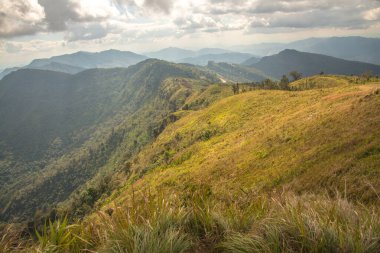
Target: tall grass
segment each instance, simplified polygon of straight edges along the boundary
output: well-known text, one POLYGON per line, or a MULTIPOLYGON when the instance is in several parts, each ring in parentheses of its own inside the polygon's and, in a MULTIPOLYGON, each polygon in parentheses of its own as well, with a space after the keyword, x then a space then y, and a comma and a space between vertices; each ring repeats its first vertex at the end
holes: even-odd
MULTIPOLYGON (((37 233, 38 240, 32 248, 24 247, 25 252, 131 252, 135 253, 150 252, 339 252, 380 252, 380 223, 378 209, 348 202, 346 198, 310 195, 297 196, 289 193, 280 195, 258 195, 243 194, 239 196, 214 196, 211 192, 197 191, 182 197, 175 195, 158 195, 142 194, 131 199, 127 206, 115 208, 110 211, 100 211, 86 220, 74 225, 69 225, 66 218, 53 222, 46 223, 42 230, 37 233)), ((2 252, 17 252, 21 250, 8 245, 2 252)), ((7 245, 2 238, 0 246, 7 245)))

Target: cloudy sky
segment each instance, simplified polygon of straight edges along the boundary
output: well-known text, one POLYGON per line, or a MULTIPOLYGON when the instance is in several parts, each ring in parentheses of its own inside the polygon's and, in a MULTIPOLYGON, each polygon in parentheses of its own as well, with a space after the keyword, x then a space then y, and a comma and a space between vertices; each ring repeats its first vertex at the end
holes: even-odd
POLYGON ((83 50, 88 51, 98 51, 112 48, 140 52, 153 51, 164 47, 173 46, 194 49, 205 47, 216 47, 227 48, 238 45, 245 45, 266 42, 286 42, 311 37, 347 36, 356 35, 371 37, 380 37, 380 0, 282 0, 276 1, 260 0, 94 0, 0 0, 0 68, 25 64, 35 58, 40 58, 83 50))

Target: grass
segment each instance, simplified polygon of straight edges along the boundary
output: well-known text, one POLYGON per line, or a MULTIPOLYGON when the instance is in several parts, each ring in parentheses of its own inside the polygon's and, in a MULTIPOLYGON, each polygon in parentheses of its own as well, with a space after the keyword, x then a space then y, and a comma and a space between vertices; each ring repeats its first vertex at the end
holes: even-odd
MULTIPOLYGON (((350 200, 370 203, 379 202, 380 185, 379 162, 380 132, 375 129, 380 129, 380 96, 375 92, 380 89, 379 83, 364 85, 355 85, 349 84, 335 87, 302 91, 268 91, 259 90, 225 98, 202 110, 191 112, 165 129, 152 145, 145 148, 134 159, 131 168, 136 178, 142 178, 134 183, 134 189, 143 190, 148 186, 152 192, 159 192, 166 189, 174 189, 179 193, 186 192, 186 186, 195 183, 207 183, 213 191, 222 194, 226 191, 238 193, 242 190, 258 189, 263 192, 285 188, 300 193, 323 193, 327 191, 333 195, 338 190, 346 193, 350 200)), ((131 188, 127 185, 120 196, 114 196, 114 201, 118 204, 129 200, 131 188)))
POLYGON ((15 250, 8 248, 8 252, 157 252, 347 252, 378 252, 380 245, 380 225, 378 209, 353 204, 339 196, 332 198, 326 195, 314 195, 310 194, 297 196, 291 193, 277 193, 257 195, 252 192, 238 196, 228 195, 223 196, 215 195, 204 186, 198 186, 196 190, 185 198, 169 193, 156 196, 145 193, 144 198, 130 204, 130 206, 117 207, 108 212, 99 211, 86 221, 73 225, 67 225, 65 219, 51 223, 42 230, 37 244, 20 247, 15 250))
POLYGON ((380 244, 379 196, 380 192, 380 131, 380 83, 361 85, 341 81, 342 77, 336 77, 341 84, 332 83, 323 87, 302 91, 278 91, 258 90, 225 98, 211 103, 209 107, 195 111, 197 103, 190 103, 189 110, 176 112, 181 115, 179 120, 167 126, 152 144, 147 146, 130 160, 130 171, 124 185, 108 198, 101 210, 72 225, 68 225, 65 219, 48 223, 39 234, 39 241, 31 245, 20 245, 17 251, 90 252, 314 252, 379 252, 380 244))

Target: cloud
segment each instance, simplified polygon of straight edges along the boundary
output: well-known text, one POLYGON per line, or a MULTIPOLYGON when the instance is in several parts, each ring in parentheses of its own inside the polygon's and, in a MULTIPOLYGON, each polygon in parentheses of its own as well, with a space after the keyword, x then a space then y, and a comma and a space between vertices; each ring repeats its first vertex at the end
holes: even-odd
POLYGON ((162 12, 169 14, 173 5, 173 0, 145 0, 144 2, 144 6, 154 10, 164 11, 162 12))
POLYGON ((80 40, 90 40, 97 39, 105 37, 108 33, 107 27, 104 25, 97 23, 86 23, 84 24, 79 24, 81 25, 76 24, 72 25, 69 30, 65 35, 65 39, 70 42, 80 40))
POLYGON ((101 21, 106 20, 110 18, 119 14, 116 6, 112 5, 111 2, 99 0, 83 0, 79 1, 69 0, 38 0, 39 4, 44 8, 46 14, 46 18, 45 20, 48 25, 49 30, 54 31, 62 31, 67 29, 67 23, 72 22, 83 23, 91 21, 101 21))
POLYGON ((364 13, 364 18, 365 20, 374 21, 379 21, 380 19, 380 7, 379 7, 377 8, 376 8, 369 10, 365 12, 364 13))
POLYGON ((43 21, 45 17, 44 9, 37 3, 37 0, 2 0, 0 3, 0 37, 9 37, 28 34, 33 34, 40 30, 43 25, 43 21))
POLYGON ((280 0, 276 1, 260 0, 121 0, 0 0, 0 38, 7 38, 40 33, 50 33, 63 32, 65 39, 70 42, 81 40, 87 41, 106 37, 110 35, 116 35, 133 34, 137 37, 141 36, 154 38, 162 36, 169 36, 167 28, 169 25, 173 36, 190 34, 215 33, 220 33, 228 31, 237 31, 253 33, 274 33, 288 28, 288 32, 295 30, 323 28, 364 29, 378 24, 380 20, 380 0, 325 0, 280 0), (143 31, 138 31, 135 27, 142 27, 143 31), (163 30, 162 26, 167 26, 163 30))

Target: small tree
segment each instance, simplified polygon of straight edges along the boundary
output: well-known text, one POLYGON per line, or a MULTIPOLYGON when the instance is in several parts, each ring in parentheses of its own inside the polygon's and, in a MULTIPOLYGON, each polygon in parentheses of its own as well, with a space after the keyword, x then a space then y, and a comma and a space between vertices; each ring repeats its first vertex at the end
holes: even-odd
POLYGON ((371 71, 367 71, 365 72, 361 75, 364 80, 369 81, 370 81, 370 80, 373 76, 373 72, 371 71))
POLYGON ((289 80, 287 76, 285 75, 283 75, 281 79, 279 84, 280 88, 280 89, 287 90, 289 89, 289 80))
POLYGON ((302 74, 296 71, 292 71, 288 74, 293 78, 293 82, 294 81, 301 79, 302 75, 302 74))
POLYGON ((237 82, 236 85, 232 85, 232 90, 234 94, 238 94, 239 92, 239 85, 237 82))

